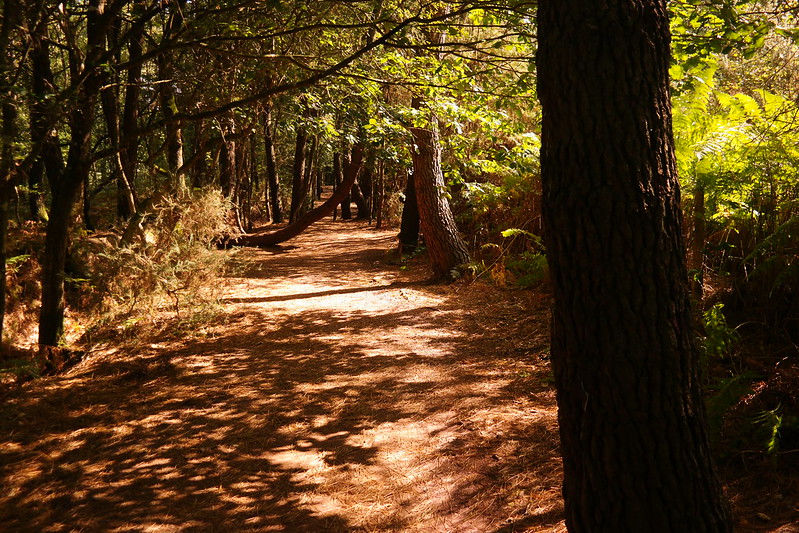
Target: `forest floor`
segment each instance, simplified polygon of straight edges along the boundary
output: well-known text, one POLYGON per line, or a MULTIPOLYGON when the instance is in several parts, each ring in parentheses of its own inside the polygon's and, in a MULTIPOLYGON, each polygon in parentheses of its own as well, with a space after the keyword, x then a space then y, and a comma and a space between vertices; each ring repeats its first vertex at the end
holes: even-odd
MULTIPOLYGON (((222 310, 214 321, 191 329, 166 327, 96 349, 70 371, 0 391, 0 530, 20 532, 100 531, 105 532, 251 531, 318 532, 474 532, 479 533, 564 531, 555 399, 548 359, 550 297, 545 290, 507 289, 475 280, 446 285, 428 284, 426 267, 420 261, 403 268, 391 260, 395 231, 376 231, 361 222, 327 220, 281 248, 234 251, 235 268, 222 286, 222 310)), ((798 522, 759 516, 745 505, 748 494, 734 493, 735 506, 748 511, 739 520, 739 531, 799 531, 798 522)))

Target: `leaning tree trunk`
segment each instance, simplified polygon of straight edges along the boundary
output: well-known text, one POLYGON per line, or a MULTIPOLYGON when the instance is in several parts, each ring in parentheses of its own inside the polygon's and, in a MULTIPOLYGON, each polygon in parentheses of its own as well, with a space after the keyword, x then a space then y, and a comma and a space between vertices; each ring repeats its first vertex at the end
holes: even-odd
POLYGON ((541 165, 544 189, 545 235, 554 293, 551 354, 557 389, 567 526, 571 532, 704 532, 731 531, 730 515, 712 465, 691 322, 669 96, 669 27, 666 0, 540 0, 538 11, 538 87, 543 110, 541 165))
POLYGON ((330 214, 334 211, 356 179, 362 165, 363 151, 361 145, 356 145, 353 149, 350 164, 345 167, 343 180, 340 187, 331 197, 318 207, 302 215, 294 222, 282 229, 271 233, 261 234, 243 235, 223 243, 230 246, 273 246, 286 241, 299 235, 312 224, 330 214))
POLYGON ((441 148, 436 127, 431 129, 419 128, 410 128, 415 146, 412 150, 413 174, 422 232, 430 257, 434 276, 439 279, 451 279, 458 276, 453 271, 459 266, 467 263, 471 260, 466 246, 459 234, 445 194, 445 187, 441 163, 441 148))

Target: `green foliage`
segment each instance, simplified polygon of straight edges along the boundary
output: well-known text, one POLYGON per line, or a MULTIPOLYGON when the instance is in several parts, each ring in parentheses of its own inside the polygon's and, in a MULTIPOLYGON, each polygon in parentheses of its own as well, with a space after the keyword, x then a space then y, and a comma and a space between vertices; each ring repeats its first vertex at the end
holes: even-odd
POLYGON ((764 442, 764 446, 765 450, 768 454, 772 455, 779 451, 780 435, 780 431, 783 425, 784 418, 780 411, 779 406, 771 410, 764 411, 755 417, 754 422, 760 433, 764 442))
POLYGON ((711 438, 715 440, 719 437, 725 414, 729 409, 737 404, 743 397, 752 393, 752 382, 760 376, 752 372, 745 372, 719 379, 709 387, 710 393, 706 400, 706 404, 709 428, 711 438))
POLYGON ((35 360, 31 359, 10 359, 2 362, 0 366, 0 377, 4 374, 11 376, 18 382, 27 381, 40 377, 40 370, 35 360))
POLYGON ((545 254, 538 252, 526 251, 515 257, 511 258, 507 261, 506 268, 517 277, 516 284, 522 287, 532 287, 541 283, 548 275, 548 266, 545 254))
POLYGON ((710 359, 728 357, 731 353, 736 343, 740 340, 740 336, 737 331, 729 326, 723 312, 723 304, 717 303, 703 313, 703 325, 705 334, 701 339, 701 346, 705 361, 710 359))

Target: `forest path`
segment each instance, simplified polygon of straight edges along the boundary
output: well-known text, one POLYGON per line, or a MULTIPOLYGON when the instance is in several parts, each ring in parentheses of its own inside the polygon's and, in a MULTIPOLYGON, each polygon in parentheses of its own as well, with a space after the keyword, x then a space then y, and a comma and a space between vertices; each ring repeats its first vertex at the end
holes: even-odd
POLYGON ((554 394, 547 378, 548 297, 533 291, 505 290, 478 282, 442 286, 425 284, 426 269, 418 266, 404 272, 384 260, 394 244, 395 231, 376 231, 362 222, 325 220, 279 250, 242 249, 235 253, 236 271, 223 287, 223 312, 217 321, 192 332, 134 341, 108 354, 93 355, 66 375, 38 380, 6 396, 0 411, 0 528, 12 531, 79 531, 494 532, 563 530, 554 394))

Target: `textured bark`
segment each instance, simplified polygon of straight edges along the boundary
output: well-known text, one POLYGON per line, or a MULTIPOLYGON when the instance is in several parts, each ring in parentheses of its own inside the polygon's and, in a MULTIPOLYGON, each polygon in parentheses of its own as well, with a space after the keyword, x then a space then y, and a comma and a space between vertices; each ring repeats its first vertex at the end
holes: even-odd
POLYGON ((411 128, 415 147, 412 149, 413 173, 422 234, 430 256, 434 276, 439 279, 450 279, 454 277, 452 271, 457 267, 471 261, 465 244, 459 235, 445 193, 445 187, 441 163, 441 148, 436 129, 411 128))
POLYGON ((573 532, 691 532, 730 531, 730 515, 711 462, 691 322, 668 89, 669 29, 665 0, 540 0, 539 5, 538 89, 543 109, 542 154, 545 234, 555 299, 551 353, 558 397, 567 527, 573 532))
MULTIPOLYGON (((335 195, 340 189, 343 178, 342 161, 342 157, 340 152, 336 152, 333 156, 333 165, 332 169, 333 183, 333 189, 335 195)), ((336 205, 332 213, 334 221, 337 217, 337 211, 338 205, 336 205)))
POLYGON ((363 154, 362 148, 357 144, 352 151, 351 163, 345 170, 341 187, 326 201, 318 207, 300 216, 295 222, 280 230, 265 234, 243 235, 222 244, 229 246, 274 246, 295 237, 300 234, 312 224, 317 221, 332 213, 356 179, 361 167, 363 154))
POLYGON ((126 171, 122 160, 121 145, 121 127, 119 117, 117 86, 109 83, 101 92, 101 103, 107 131, 109 136, 113 153, 110 158, 111 167, 117 186, 117 214, 125 218, 136 212, 136 199, 131 183, 130 177, 126 175, 126 171))
POLYGON ((416 195, 415 182, 412 172, 408 177, 407 184, 405 189, 403 207, 401 218, 399 238, 400 254, 409 254, 414 252, 418 246, 420 225, 418 205, 416 195))

